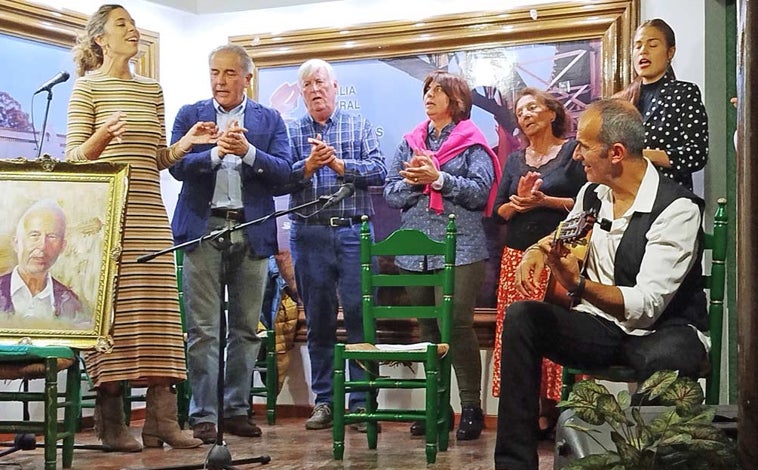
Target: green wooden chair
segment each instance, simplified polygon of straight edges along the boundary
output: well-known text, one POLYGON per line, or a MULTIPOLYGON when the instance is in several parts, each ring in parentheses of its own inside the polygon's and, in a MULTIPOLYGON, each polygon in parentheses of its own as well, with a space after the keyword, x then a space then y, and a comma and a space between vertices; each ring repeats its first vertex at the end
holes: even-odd
POLYGON ((41 433, 44 437, 44 470, 55 470, 57 457, 57 441, 62 439, 62 468, 72 468, 74 443, 80 411, 80 374, 78 352, 68 347, 57 346, 7 345, 0 345, 0 380, 21 380, 44 379, 44 388, 42 392, 19 391, 0 392, 0 401, 22 403, 25 409, 30 402, 42 402, 44 407, 44 416, 41 421, 28 419, 10 420, 4 416, 0 422, 0 433, 41 433), (66 370, 66 390, 62 393, 58 392, 58 372, 66 370), (62 422, 58 418, 58 408, 64 408, 64 417, 62 422))
MULTIPOLYGON (((271 328, 259 333, 261 340, 261 347, 265 352, 261 354, 262 359, 254 358, 250 360, 256 360, 254 373, 258 372, 263 385, 258 387, 252 382, 250 394, 251 405, 253 397, 265 397, 267 421, 270 425, 275 423, 276 402, 278 393, 276 353, 276 339, 274 330, 271 328)), ((191 398, 191 390, 189 378, 185 381, 177 384, 178 420, 180 427, 184 428, 189 419, 189 409, 191 398)), ((185 355, 186 349, 187 331, 183 284, 183 250, 174 251, 175 257, 176 275, 182 326, 185 338, 185 355)))
POLYGON ((274 329, 270 328, 262 331, 258 334, 261 339, 261 353, 256 361, 253 374, 258 374, 262 385, 255 385, 254 380, 250 392, 251 406, 253 398, 258 397, 264 399, 265 403, 267 421, 269 425, 275 424, 276 418, 276 405, 278 393, 278 370, 276 352, 276 339, 274 329))
POLYGON ((451 336, 456 242, 456 230, 454 216, 450 215, 444 241, 434 241, 418 230, 397 230, 380 242, 372 243, 368 217, 364 216, 361 231, 361 281, 362 285, 364 344, 336 344, 334 359, 333 452, 335 460, 343 460, 345 445, 345 425, 366 421, 368 447, 376 450, 378 437, 378 422, 383 421, 426 421, 426 463, 435 463, 437 451, 447 450, 449 440, 451 359, 448 353, 451 336), (404 346, 377 344, 377 320, 382 319, 438 319, 442 343, 404 346), (439 305, 423 306, 406 306, 378 305, 375 294, 378 287, 431 286, 442 291, 442 300, 439 305), (444 269, 422 274, 383 274, 375 272, 376 256, 419 255, 444 257, 444 269), (412 409, 397 409, 379 408, 376 395, 383 389, 425 390, 424 408, 412 409), (423 365, 424 378, 406 378, 380 375, 379 367, 381 363, 392 364, 414 363, 423 365), (366 411, 345 411, 345 396, 352 391, 366 391, 366 411), (346 360, 356 360, 367 370, 365 380, 346 380, 346 360))
MULTIPOLYGON (((708 307, 711 347, 707 363, 703 365, 701 375, 706 381, 706 404, 715 405, 719 403, 723 318, 723 306, 725 287, 727 239, 727 224, 726 199, 720 198, 717 202, 718 206, 715 213, 712 233, 705 233, 704 249, 711 252, 711 262, 710 273, 703 276, 704 282, 709 295, 709 303, 708 307)), ((576 375, 585 374, 597 379, 615 382, 642 382, 648 377, 642 377, 634 369, 623 366, 612 366, 598 370, 581 370, 564 367, 563 372, 562 400, 566 400, 576 380, 576 375)))

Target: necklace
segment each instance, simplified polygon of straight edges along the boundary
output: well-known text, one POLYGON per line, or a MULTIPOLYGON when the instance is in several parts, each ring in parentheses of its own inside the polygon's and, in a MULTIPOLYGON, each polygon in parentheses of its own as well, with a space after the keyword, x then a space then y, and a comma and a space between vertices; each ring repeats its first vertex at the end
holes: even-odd
POLYGON ((526 148, 525 159, 528 166, 539 168, 556 157, 562 146, 562 143, 560 144, 551 145, 544 154, 538 154, 531 146, 526 148))

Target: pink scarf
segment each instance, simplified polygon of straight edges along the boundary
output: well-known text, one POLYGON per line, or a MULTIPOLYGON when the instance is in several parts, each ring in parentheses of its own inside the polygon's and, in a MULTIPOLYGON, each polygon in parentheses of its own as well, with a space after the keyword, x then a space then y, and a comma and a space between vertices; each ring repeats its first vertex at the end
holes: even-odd
MULTIPOLYGON (((479 144, 485 149, 491 158, 495 176, 495 182, 491 188, 484 212, 487 217, 491 216, 501 176, 501 169, 497 156, 491 149, 487 143, 484 136, 475 124, 470 120, 462 120, 456 124, 449 136, 436 153, 432 155, 432 160, 437 169, 461 153, 472 145, 479 144)), ((403 136, 413 150, 428 151, 426 144, 429 120, 421 123, 409 133, 403 136)), ((444 207, 441 192, 432 188, 428 183, 424 189, 424 194, 429 194, 430 199, 429 207, 438 214, 442 214, 444 207)))

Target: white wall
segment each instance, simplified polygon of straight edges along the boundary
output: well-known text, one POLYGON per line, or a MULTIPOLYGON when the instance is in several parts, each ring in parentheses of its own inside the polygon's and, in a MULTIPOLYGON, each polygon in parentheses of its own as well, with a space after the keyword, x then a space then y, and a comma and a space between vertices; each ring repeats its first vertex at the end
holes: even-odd
MULTIPOLYGON (((163 86, 166 102, 167 127, 170 131, 173 118, 182 104, 193 102, 210 96, 207 68, 207 55, 214 47, 226 43, 228 36, 355 24, 406 19, 421 19, 428 16, 511 8, 516 6, 545 4, 549 1, 457 0, 347 0, 308 5, 224 14, 196 15, 152 4, 142 0, 124 0, 120 3, 127 8, 140 26, 160 33, 160 80, 163 86)), ((680 78, 694 82, 704 88, 704 0, 641 0, 641 19, 659 17, 669 22, 677 33, 677 52, 674 62, 675 70, 680 78)), ((282 404, 305 404, 313 401, 308 389, 307 351, 302 346, 293 357, 288 385, 279 398, 282 404)), ((490 396, 491 383, 492 351, 481 351, 484 373, 483 393, 485 414, 496 415, 498 402, 490 396)), ((51 0, 46 3, 89 14, 103 2, 91 0, 51 0)), ((172 213, 179 186, 167 175, 163 180, 166 205, 172 213)), ((454 399, 454 406, 459 409, 458 400, 454 399)))

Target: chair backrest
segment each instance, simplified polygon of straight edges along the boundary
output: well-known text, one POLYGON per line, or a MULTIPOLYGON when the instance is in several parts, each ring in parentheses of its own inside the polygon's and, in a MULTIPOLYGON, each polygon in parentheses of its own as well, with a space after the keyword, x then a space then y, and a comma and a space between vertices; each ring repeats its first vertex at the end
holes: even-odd
POLYGON ((727 222, 726 199, 720 198, 717 202, 718 206, 714 218, 712 232, 705 234, 704 248, 711 251, 711 263, 710 272, 704 275, 705 286, 709 293, 709 303, 708 308, 711 344, 710 357, 710 371, 706 380, 706 404, 717 404, 719 400, 723 322, 726 270, 727 234, 727 222))
POLYGON ((456 234, 455 217, 451 213, 446 228, 445 240, 439 241, 433 240, 421 231, 410 229, 396 230, 383 240, 378 242, 373 242, 367 216, 363 216, 360 238, 361 247, 361 274, 364 340, 369 343, 376 343, 377 319, 402 319, 435 318, 439 319, 440 333, 442 342, 449 342, 451 334, 456 244, 456 234), (377 305, 376 289, 383 287, 399 287, 401 286, 428 286, 440 288, 442 293, 442 301, 437 305, 419 306, 377 305), (444 258, 444 267, 439 270, 407 274, 388 274, 378 272, 375 268, 378 264, 375 257, 380 256, 403 256, 401 255, 439 256, 444 258))

